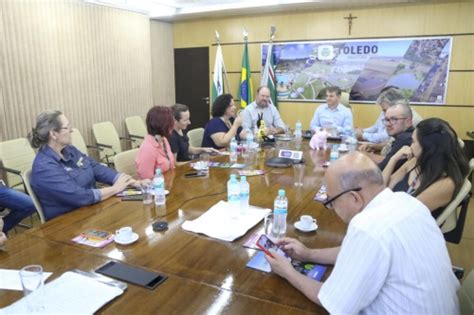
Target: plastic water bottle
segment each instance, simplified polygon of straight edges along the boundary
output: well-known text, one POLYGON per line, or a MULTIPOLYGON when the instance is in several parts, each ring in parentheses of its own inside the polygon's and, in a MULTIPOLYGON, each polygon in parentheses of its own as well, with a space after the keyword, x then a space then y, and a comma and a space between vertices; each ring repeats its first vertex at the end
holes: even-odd
POLYGON ((253 150, 254 144, 254 136, 253 132, 249 127, 246 132, 246 138, 247 136, 246 143, 246 151, 247 149, 249 153, 250 152, 253 150))
POLYGON ((231 210, 231 216, 233 217, 237 216, 240 206, 240 183, 238 182, 235 174, 231 174, 230 177, 229 181, 227 183, 227 199, 229 206, 231 210))
POLYGON ((229 158, 231 163, 236 163, 237 161, 237 154, 238 156, 237 147, 237 142, 235 138, 234 137, 231 141, 230 146, 230 158, 229 158))
POLYGON ((250 189, 249 184, 247 181, 246 176, 241 176, 240 179, 240 207, 241 211, 245 211, 249 209, 249 205, 250 189))
POLYGON ((164 177, 163 176, 160 168, 156 168, 155 175, 153 179, 153 187, 155 198, 155 205, 158 206, 162 206, 166 204, 165 187, 164 177))
POLYGON ((339 158, 339 154, 338 147, 337 145, 332 145, 330 155, 330 161, 334 161, 338 159, 339 158))
POLYGON ((287 223, 286 218, 287 220, 288 206, 288 200, 285 194, 285 190, 280 189, 276 198, 274 202, 274 213, 273 211, 274 219, 272 229, 272 233, 275 237, 280 238, 284 237, 286 235, 287 223))
POLYGON ((301 147, 302 137, 302 124, 300 120, 299 119, 296 123, 295 128, 295 144, 297 149, 299 149, 301 147))

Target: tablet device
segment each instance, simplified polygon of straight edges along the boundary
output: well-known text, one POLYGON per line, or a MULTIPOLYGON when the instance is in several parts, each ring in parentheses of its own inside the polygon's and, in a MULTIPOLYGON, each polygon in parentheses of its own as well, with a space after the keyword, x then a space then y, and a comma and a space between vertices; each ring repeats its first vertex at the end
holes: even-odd
POLYGON ((124 281, 140 286, 144 287, 148 289, 153 289, 162 283, 167 279, 167 276, 151 271, 147 270, 137 267, 128 265, 120 262, 110 261, 96 270, 95 272, 120 280, 124 281))

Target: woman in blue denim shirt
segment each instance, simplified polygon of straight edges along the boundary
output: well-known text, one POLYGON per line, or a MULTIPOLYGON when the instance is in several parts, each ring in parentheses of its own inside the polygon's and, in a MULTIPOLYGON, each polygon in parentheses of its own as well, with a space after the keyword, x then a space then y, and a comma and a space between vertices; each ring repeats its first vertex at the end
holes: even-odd
POLYGON ((122 191, 129 185, 139 187, 140 183, 128 175, 119 173, 99 163, 81 152, 71 144, 71 136, 72 128, 67 118, 59 111, 45 111, 38 116, 36 126, 28 136, 31 146, 39 149, 33 164, 31 176, 31 184, 42 206, 46 220, 48 220, 81 207, 93 204, 106 199, 122 191), (95 188, 97 180, 112 186, 99 189, 95 188))

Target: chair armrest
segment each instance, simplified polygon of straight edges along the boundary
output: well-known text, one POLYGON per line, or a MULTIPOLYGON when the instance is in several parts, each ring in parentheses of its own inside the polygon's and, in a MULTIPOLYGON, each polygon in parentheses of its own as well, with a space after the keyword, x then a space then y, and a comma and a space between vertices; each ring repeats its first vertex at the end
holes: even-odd
POLYGON ((0 169, 7 172, 12 173, 16 175, 21 176, 21 171, 5 167, 0 165, 0 169))
POLYGON ((127 137, 121 137, 120 135, 119 139, 121 140, 125 140, 131 142, 136 142, 136 139, 134 139, 127 137))
POLYGON ((102 151, 105 149, 98 146, 90 145, 86 145, 87 148, 96 150, 97 151, 102 151))
POLYGON ((142 140, 145 138, 142 136, 134 135, 130 134, 129 137, 132 139, 137 139, 142 140))

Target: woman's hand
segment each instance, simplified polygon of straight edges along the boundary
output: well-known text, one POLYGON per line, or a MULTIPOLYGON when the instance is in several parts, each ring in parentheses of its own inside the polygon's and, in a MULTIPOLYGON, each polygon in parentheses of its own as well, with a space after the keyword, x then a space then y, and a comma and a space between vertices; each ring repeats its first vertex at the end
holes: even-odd
POLYGON ((213 153, 220 154, 220 151, 210 147, 203 147, 202 150, 202 152, 207 153, 213 153))
POLYGON ((136 181, 129 175, 128 175, 121 173, 118 178, 112 187, 115 189, 116 193, 117 193, 121 192, 127 188, 127 186, 132 185, 136 181))
POLYGON ((404 159, 410 159, 413 157, 413 153, 410 146, 404 146, 394 154, 391 159, 393 159, 396 161, 404 159))
POLYGON ((130 185, 136 188, 140 188, 144 186, 150 185, 151 184, 151 180, 150 179, 136 180, 132 179, 132 183, 131 181, 130 185))
POLYGON ((237 115, 235 118, 234 123, 233 121, 233 126, 236 126, 237 128, 241 126, 242 124, 242 119, 240 115, 237 115))

